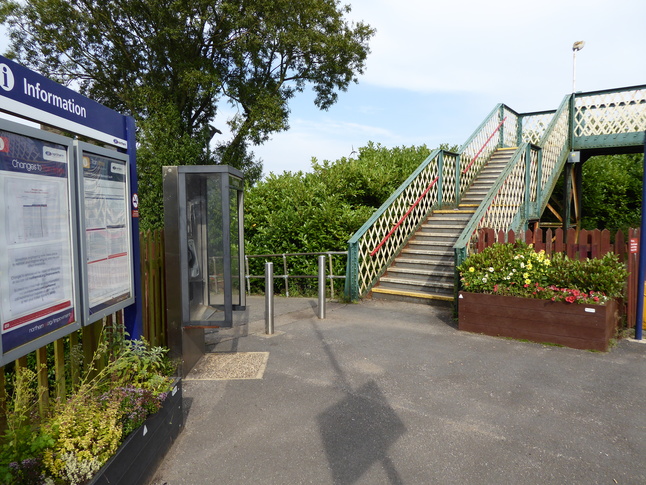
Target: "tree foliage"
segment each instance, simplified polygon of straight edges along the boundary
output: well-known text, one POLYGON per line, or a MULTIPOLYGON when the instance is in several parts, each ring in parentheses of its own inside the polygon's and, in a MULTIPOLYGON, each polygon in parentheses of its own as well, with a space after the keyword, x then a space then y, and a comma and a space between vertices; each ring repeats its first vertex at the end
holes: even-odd
POLYGON ((583 168, 583 178, 582 203, 583 209, 582 226, 587 229, 607 229, 613 232, 620 229, 624 231, 631 227, 639 227, 641 219, 643 165, 643 156, 639 154, 615 155, 594 157, 584 163, 583 168))
MULTIPOLYGON (((245 245, 247 254, 268 254, 343 251, 347 250, 347 241, 366 221, 370 216, 419 165, 431 152, 426 146, 386 148, 378 144, 369 143, 366 147, 360 149, 357 158, 342 158, 334 162, 312 160, 312 172, 285 172, 280 175, 272 174, 256 185, 247 189, 245 195, 245 245)), ((316 257, 290 260, 290 274, 316 274, 316 257)), ((251 274, 262 274, 262 261, 251 260, 251 274)), ((345 260, 338 259, 338 266, 334 270, 334 275, 345 274, 345 260)))
MULTIPOLYGON (((339 91, 345 91, 363 70, 374 30, 365 23, 348 21, 345 16, 351 9, 336 0, 143 0, 0 0, 0 20, 8 26, 11 43, 7 55, 54 80, 77 87, 82 93, 112 108, 135 117, 140 127, 138 142, 147 147, 140 157, 145 165, 143 187, 160 186, 160 164, 225 163, 246 171, 248 180, 253 181, 260 177, 261 163, 254 160, 249 147, 263 143, 271 134, 288 128, 289 100, 310 85, 316 95, 314 103, 323 110, 336 102, 339 91), (211 151, 208 146, 213 134, 222 131, 212 125, 218 110, 228 102, 236 112, 228 121, 233 138, 211 151)), ((147 201, 161 195, 157 193, 141 199, 143 213, 147 201)))

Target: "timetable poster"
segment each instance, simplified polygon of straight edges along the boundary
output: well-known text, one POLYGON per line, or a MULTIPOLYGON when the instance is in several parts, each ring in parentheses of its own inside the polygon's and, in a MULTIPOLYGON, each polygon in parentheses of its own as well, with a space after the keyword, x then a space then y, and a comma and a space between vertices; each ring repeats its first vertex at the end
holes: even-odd
POLYGON ((0 286, 1 302, 0 315, 3 354, 9 351, 74 322, 75 318, 73 270, 68 183, 68 147, 5 131, 0 130, 0 187, 3 205, 0 211, 0 227, 4 228, 0 239, 0 286))
POLYGON ((127 183, 127 164, 123 161, 84 152, 82 156, 86 261, 89 309, 91 315, 133 296, 131 265, 129 206, 127 183))

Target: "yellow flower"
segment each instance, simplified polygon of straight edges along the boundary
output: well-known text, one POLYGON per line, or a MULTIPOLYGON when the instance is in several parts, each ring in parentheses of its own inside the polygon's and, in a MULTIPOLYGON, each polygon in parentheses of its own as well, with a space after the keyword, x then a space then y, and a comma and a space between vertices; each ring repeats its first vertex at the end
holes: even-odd
POLYGON ((528 286, 531 282, 531 280, 529 279, 525 279, 525 284, 528 284, 528 286))
POLYGON ((475 268, 473 267, 469 267, 469 272, 471 272, 471 273, 475 271, 475 268))

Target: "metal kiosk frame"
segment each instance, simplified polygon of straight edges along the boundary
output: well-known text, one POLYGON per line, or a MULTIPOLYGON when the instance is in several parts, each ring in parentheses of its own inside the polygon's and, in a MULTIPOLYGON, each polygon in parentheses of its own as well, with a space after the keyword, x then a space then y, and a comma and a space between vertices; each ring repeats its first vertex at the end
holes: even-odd
POLYGON ((244 285, 243 173, 225 165, 208 166, 168 166, 163 168, 165 244, 168 343, 171 358, 182 358, 182 375, 186 375, 205 352, 204 329, 233 326, 233 311, 245 310, 246 300, 244 285))

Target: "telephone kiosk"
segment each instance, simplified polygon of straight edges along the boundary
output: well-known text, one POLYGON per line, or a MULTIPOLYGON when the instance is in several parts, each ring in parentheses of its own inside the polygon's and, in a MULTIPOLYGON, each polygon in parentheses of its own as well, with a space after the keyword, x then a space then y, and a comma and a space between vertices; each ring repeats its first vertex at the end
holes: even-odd
POLYGON ((168 335, 171 358, 180 357, 183 363, 182 374, 186 375, 204 352, 204 329, 230 327, 233 323, 233 312, 245 310, 244 271, 243 191, 243 173, 229 166, 216 165, 212 166, 169 166, 163 168, 166 282, 168 335))

